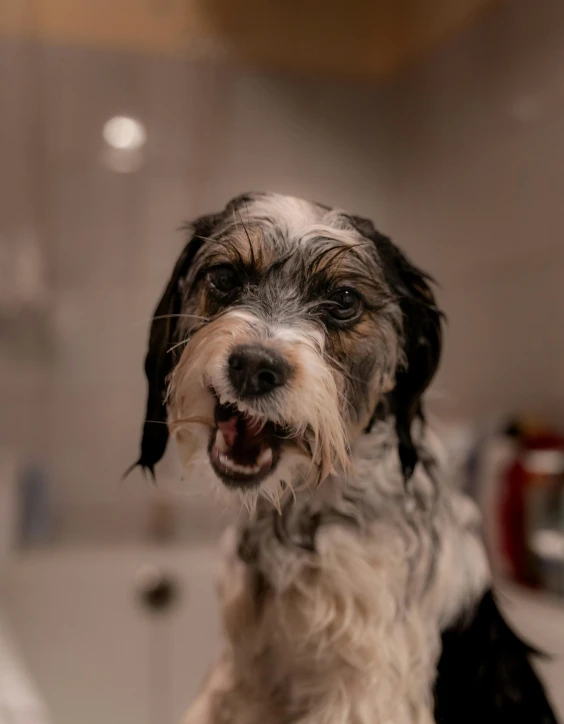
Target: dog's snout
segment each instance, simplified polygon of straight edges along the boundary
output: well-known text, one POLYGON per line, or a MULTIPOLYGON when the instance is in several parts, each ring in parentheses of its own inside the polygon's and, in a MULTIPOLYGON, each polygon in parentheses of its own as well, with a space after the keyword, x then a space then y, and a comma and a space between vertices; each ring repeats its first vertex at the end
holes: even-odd
POLYGON ((228 359, 228 375, 235 391, 242 397, 254 397, 266 394, 277 388, 286 384, 291 374, 291 367, 281 354, 258 344, 242 345, 235 348, 228 359))

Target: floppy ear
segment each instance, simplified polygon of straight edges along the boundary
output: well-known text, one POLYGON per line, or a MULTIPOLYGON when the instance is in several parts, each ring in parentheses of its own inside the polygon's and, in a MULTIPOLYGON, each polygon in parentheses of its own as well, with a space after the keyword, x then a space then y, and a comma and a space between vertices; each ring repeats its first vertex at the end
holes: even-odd
POLYGON ((399 455, 405 480, 410 478, 418 461, 418 454, 411 435, 412 422, 417 416, 423 419, 422 396, 434 377, 439 364, 442 344, 442 335, 441 322, 443 315, 436 305, 430 286, 431 279, 424 273, 412 265, 402 254, 398 253, 398 265, 400 274, 399 297, 403 314, 404 332, 404 352, 406 364, 396 372, 396 386, 390 393, 390 405, 396 419, 396 427, 399 443, 399 455))
POLYGON ((167 411, 165 403, 168 377, 174 367, 175 359, 174 355, 170 350, 176 339, 183 298, 183 290, 182 286, 194 257, 203 244, 205 237, 210 235, 219 215, 201 217, 190 225, 191 236, 177 262, 163 294, 155 310, 150 329, 148 349, 145 361, 145 372, 148 384, 148 393, 145 419, 143 428, 140 457, 127 471, 126 475, 137 465, 150 472, 154 479, 154 466, 163 457, 168 441, 167 411))
POLYGON ((353 223, 362 234, 374 241, 389 284, 399 302, 403 318, 403 347, 405 364, 397 369, 394 389, 388 395, 389 410, 394 414, 398 443, 398 451, 403 474, 406 481, 410 478, 418 461, 418 454, 411 435, 412 423, 416 417, 423 418, 421 397, 433 378, 439 365, 442 342, 441 324, 443 315, 437 306, 431 287, 432 281, 431 277, 413 265, 390 239, 377 232, 371 221, 354 217, 353 223))

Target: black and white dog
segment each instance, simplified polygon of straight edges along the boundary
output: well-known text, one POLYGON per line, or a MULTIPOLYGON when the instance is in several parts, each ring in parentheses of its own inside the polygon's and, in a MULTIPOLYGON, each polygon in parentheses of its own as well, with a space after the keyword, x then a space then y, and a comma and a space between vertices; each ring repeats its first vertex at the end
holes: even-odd
POLYGON ((229 536, 220 587, 226 645, 186 720, 191 724, 546 724, 556 721, 529 660, 532 651, 507 627, 495 603, 475 505, 442 477, 440 457, 424 422, 421 397, 437 370, 441 348, 441 318, 426 276, 367 220, 316 203, 274 194, 256 193, 235 198, 222 212, 196 220, 152 321, 146 365, 149 393, 139 464, 153 472, 172 432, 191 476, 204 476, 244 502, 251 514, 229 536))

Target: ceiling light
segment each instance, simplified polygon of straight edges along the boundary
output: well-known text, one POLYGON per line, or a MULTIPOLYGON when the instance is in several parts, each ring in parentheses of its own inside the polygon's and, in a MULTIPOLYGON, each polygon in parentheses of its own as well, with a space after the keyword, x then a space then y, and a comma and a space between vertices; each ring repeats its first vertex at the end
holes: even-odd
POLYGON ((142 123, 133 118, 125 116, 116 116, 109 119, 104 125, 102 133, 104 139, 109 146, 116 149, 126 151, 133 151, 141 148, 146 143, 146 132, 142 123))

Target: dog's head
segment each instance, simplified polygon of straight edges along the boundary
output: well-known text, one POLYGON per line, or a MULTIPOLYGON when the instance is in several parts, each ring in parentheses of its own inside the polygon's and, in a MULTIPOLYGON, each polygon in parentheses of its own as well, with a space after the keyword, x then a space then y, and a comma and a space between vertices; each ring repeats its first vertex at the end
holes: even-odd
POLYGON ((178 261, 152 321, 146 365, 149 393, 139 464, 151 470, 164 453, 170 429, 178 441, 184 464, 189 465, 197 453, 205 452, 215 473, 229 488, 255 489, 265 480, 265 486, 292 484, 297 468, 303 468, 302 479, 321 481, 331 470, 346 468, 353 441, 369 426, 380 403, 395 416, 401 466, 407 480, 418 459, 411 437, 411 423, 421 412, 421 396, 437 369, 441 343, 440 317, 426 275, 413 266, 389 239, 377 232, 371 222, 322 205, 289 197, 265 193, 244 195, 231 201, 223 212, 198 219, 188 227, 189 240, 178 261))

